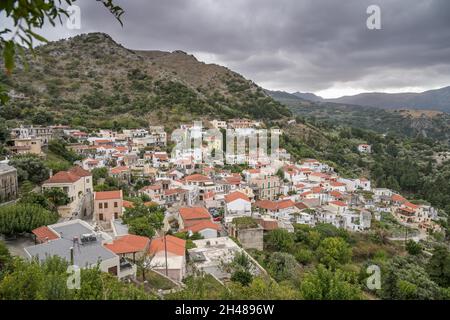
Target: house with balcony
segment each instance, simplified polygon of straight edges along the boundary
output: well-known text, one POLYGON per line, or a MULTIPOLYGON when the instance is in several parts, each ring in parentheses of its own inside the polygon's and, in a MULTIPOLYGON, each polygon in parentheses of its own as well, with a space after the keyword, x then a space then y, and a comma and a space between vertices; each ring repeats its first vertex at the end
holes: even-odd
POLYGON ((58 207, 58 211, 61 216, 65 218, 69 218, 77 215, 86 216, 90 214, 89 209, 91 207, 93 187, 92 175, 89 171, 85 170, 78 166, 76 166, 67 171, 61 171, 52 176, 43 183, 42 187, 42 191, 54 188, 62 189, 67 195, 70 201, 65 205, 58 207))

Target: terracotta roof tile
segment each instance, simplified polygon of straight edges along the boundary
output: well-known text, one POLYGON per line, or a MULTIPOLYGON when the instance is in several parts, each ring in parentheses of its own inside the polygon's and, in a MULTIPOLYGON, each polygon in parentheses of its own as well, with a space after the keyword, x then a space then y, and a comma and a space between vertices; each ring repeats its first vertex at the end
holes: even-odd
POLYGON ((250 202, 249 198, 244 194, 242 192, 236 191, 229 194, 225 195, 224 200, 225 198, 225 202, 229 203, 234 201, 238 199, 240 199, 244 200, 248 202, 250 202))
POLYGON ((179 209, 179 212, 181 216, 184 221, 189 220, 209 219, 212 217, 211 216, 205 207, 184 207, 179 209))
POLYGON ((114 191, 109 191, 95 192, 94 197, 95 200, 105 200, 118 199, 122 199, 122 190, 116 190, 114 191))
POLYGON ((49 228, 46 226, 42 226, 33 230, 32 229, 32 233, 36 235, 38 241, 41 242, 45 242, 48 240, 52 240, 59 239, 59 235, 58 235, 49 228))
POLYGON ((151 254, 155 254, 161 251, 165 251, 166 246, 167 247, 167 251, 180 256, 184 256, 185 254, 186 241, 170 235, 166 235, 166 241, 164 241, 164 237, 162 237, 156 238, 152 240, 150 245, 149 252, 151 254))
POLYGON ((113 243, 104 245, 106 248, 117 254, 122 254, 138 252, 145 251, 150 241, 150 239, 146 237, 134 235, 125 235, 113 241, 113 243))

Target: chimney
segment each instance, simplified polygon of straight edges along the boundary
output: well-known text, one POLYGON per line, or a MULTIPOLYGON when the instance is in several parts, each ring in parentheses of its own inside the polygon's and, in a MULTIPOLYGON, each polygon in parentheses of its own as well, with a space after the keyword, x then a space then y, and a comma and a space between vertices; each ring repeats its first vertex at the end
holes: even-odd
POLYGON ((49 171, 49 177, 51 178, 53 175, 53 171, 51 168, 49 171))

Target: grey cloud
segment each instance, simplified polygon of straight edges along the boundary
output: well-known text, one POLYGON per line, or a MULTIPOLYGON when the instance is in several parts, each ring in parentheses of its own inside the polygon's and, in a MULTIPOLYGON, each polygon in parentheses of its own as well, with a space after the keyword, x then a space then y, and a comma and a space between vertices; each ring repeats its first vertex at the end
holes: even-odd
POLYGON ((313 91, 349 87, 364 90, 397 90, 404 87, 427 88, 449 85, 450 53, 450 1, 444 0, 261 0, 132 0, 116 1, 125 9, 123 29, 100 4, 91 0, 80 0, 79 4, 82 10, 82 29, 74 32, 62 27, 53 29, 47 28, 42 32, 51 39, 70 36, 79 33, 98 31, 109 33, 115 40, 127 47, 134 49, 183 50, 231 68, 267 88, 274 89, 313 91), (366 25, 366 9, 371 3, 381 6, 382 30, 367 30, 366 25))

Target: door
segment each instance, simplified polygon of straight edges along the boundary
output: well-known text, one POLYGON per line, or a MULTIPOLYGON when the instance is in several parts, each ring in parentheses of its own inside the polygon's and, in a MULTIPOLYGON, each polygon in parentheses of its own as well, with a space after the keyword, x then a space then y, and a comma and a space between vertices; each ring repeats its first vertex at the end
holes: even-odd
POLYGON ((102 221, 104 220, 103 214, 101 212, 99 215, 99 220, 102 221))

